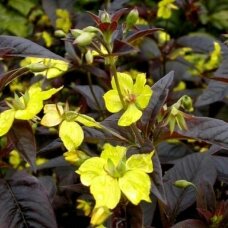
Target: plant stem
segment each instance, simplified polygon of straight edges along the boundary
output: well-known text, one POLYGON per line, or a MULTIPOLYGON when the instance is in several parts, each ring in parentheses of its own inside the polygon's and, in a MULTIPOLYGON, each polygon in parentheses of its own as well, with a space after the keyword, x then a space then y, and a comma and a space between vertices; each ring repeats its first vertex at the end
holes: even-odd
POLYGON ((117 76, 117 72, 116 68, 115 63, 112 62, 115 60, 112 60, 110 65, 110 69, 113 74, 117 90, 120 100, 125 111, 126 109, 126 104, 125 104, 123 96, 121 92, 119 81, 117 76))

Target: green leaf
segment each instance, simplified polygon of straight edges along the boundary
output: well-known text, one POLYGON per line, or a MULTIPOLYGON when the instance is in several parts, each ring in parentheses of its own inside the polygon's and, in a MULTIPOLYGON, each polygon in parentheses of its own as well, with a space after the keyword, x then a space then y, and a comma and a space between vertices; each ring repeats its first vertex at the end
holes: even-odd
POLYGON ((151 184, 149 176, 145 172, 139 171, 134 170, 133 172, 132 170, 126 172, 123 177, 119 178, 119 185, 121 190, 125 195, 128 199, 130 201, 134 204, 136 205, 140 203, 141 200, 144 200, 148 202, 151 202, 150 197, 149 198, 150 192, 151 184))
POLYGON ((74 122, 69 122, 64 120, 61 124, 60 127, 59 131, 59 135, 64 144, 64 145, 67 149, 69 151, 76 149, 82 142, 84 138, 84 133, 81 127, 78 123, 74 122))
POLYGON ((8 5, 16 10, 25 16, 27 16, 31 9, 36 6, 36 2, 33 0, 26 0, 28 1, 20 0, 9 0, 8 5))
POLYGON ((104 164, 105 166, 106 162, 104 159, 97 157, 92 157, 94 158, 87 159, 80 167, 76 172, 76 173, 80 174, 81 181, 83 185, 88 186, 90 186, 93 179, 100 175, 105 175, 104 164))
POLYGON ((107 175, 103 175, 97 177, 92 181, 90 190, 96 201, 96 207, 103 206, 105 206, 111 209, 115 208, 116 206, 119 202, 121 194, 119 185, 117 179, 110 177, 112 176, 107 175))
POLYGON ((13 109, 9 109, 9 110, 4 111, 1 113, 0 114, 0 136, 2 136, 6 134, 9 130, 12 125, 14 120, 15 112, 13 109))
POLYGON ((128 170, 140 170, 144 172, 149 173, 153 171, 153 167, 152 158, 153 152, 149 153, 151 154, 136 154, 131 156, 127 161, 126 165, 128 170))

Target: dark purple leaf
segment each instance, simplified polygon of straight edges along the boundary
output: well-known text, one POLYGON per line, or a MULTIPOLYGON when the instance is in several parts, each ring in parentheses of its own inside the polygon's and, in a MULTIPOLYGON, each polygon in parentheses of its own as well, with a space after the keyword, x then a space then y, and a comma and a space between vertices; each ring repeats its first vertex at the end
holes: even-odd
POLYGON ((202 36, 202 34, 195 34, 191 35, 188 35, 181 37, 177 40, 177 44, 186 47, 190 47, 196 52, 209 52, 213 50, 214 49, 214 45, 215 39, 210 36, 202 36))
POLYGON ((139 51, 134 47, 129 44, 129 43, 116 39, 114 40, 113 55, 121 56, 119 55, 124 55, 134 52, 139 51))
POLYGON ((191 116, 190 118, 186 119, 188 128, 188 130, 184 131, 177 130, 177 132, 181 135, 191 138, 193 138, 201 140, 211 144, 215 144, 227 149, 228 149, 228 123, 225 122, 221 120, 212 118, 204 117, 199 117, 191 116))
POLYGON ((217 170, 218 174, 218 178, 222 179, 224 182, 228 183, 228 157, 218 156, 212 156, 214 164, 217 170))
POLYGON ((208 228, 208 226, 201 221, 196 219, 189 219, 179 222, 170 228, 208 228))
POLYGON ((36 143, 32 128, 29 122, 20 120, 15 120, 12 127, 9 132, 8 136, 15 147, 21 155, 23 159, 31 165, 33 171, 37 170, 36 169, 35 161, 36 159, 36 143))
POLYGON ((83 66, 83 69, 89 72, 99 78, 106 78, 108 77, 106 72, 103 70, 99 68, 92 65, 86 65, 88 66, 83 66))
POLYGON ((152 192, 162 203, 166 205, 167 203, 166 195, 165 194, 163 182, 162 177, 162 171, 161 166, 157 153, 153 156, 153 162, 154 170, 151 176, 152 178, 152 192))
POLYGON ((161 163, 175 163, 176 160, 181 158, 194 152, 185 144, 181 142, 175 143, 176 142, 172 143, 162 142, 157 147, 157 152, 161 163))
POLYGON ((195 153, 197 154, 192 154, 185 157, 181 159, 175 164, 173 168, 169 169, 165 174, 163 179, 166 196, 168 204, 168 212, 172 220, 182 211, 186 209, 194 203, 196 195, 196 191, 192 186, 185 188, 181 188, 183 189, 178 188, 173 185, 175 181, 180 180, 186 180, 192 182, 197 188, 203 180, 213 185, 216 179, 216 170, 211 156, 206 154, 201 154, 195 153))
POLYGON ((210 104, 215 102, 218 101, 222 101, 228 94, 228 85, 225 83, 219 81, 215 81, 214 80, 210 81, 207 88, 203 90, 203 93, 198 97, 196 102, 195 105, 197 107, 210 104))
POLYGON ((58 156, 60 157, 53 158, 48 160, 48 161, 41 165, 37 167, 37 170, 50 169, 58 167, 67 167, 71 165, 67 162, 66 161, 63 156, 58 156))
POLYGON ((153 94, 149 104, 147 108, 144 111, 141 120, 144 127, 150 120, 152 124, 154 122, 157 115, 160 111, 162 107, 166 101, 169 91, 173 82, 174 74, 174 72, 172 71, 155 83, 152 87, 153 94))
POLYGON ((103 100, 104 91, 102 88, 96 85, 91 85, 91 87, 87 85, 73 85, 72 88, 76 91, 80 93, 86 100, 87 103, 89 107, 95 110, 104 110, 105 105, 104 104, 104 98, 103 100))
POLYGON ((52 176, 41 176, 38 178, 41 184, 46 190, 47 191, 49 200, 52 202, 57 191, 57 189, 56 185, 52 176))
POLYGON ((16 78, 28 72, 28 69, 26 68, 18 68, 20 69, 16 69, 6 73, 0 75, 0 91, 7 85, 11 82, 16 78))
POLYGON ((27 39, 19 37, 14 36, 0 35, 0 48, 9 50, 9 51, 1 56, 0 52, 0 57, 13 57, 15 56, 22 57, 26 57, 30 56, 42 58, 49 58, 62 60, 66 60, 62 57, 37 44, 27 39))
POLYGON ((1 197, 0 208, 1 212, 0 219, 0 227, 6 228, 25 227, 32 227, 36 228, 40 227, 47 228, 53 228, 57 227, 55 216, 46 191, 36 178, 27 174, 24 172, 17 172, 12 177, 5 179, 0 179, 0 193, 1 197))
POLYGON ((88 195, 89 191, 89 188, 81 184, 75 184, 71 185, 59 186, 61 189, 65 189, 71 191, 79 193, 87 193, 88 195))
POLYGON ((62 143, 60 139, 58 138, 54 140, 49 143, 40 149, 37 154, 41 156, 44 156, 50 152, 56 151, 61 149, 62 145, 62 143))
POLYGON ((150 35, 159 30, 163 30, 159 28, 154 28, 152 29, 147 29, 136 32, 131 35, 127 37, 125 41, 128 43, 130 43, 137 40, 138 39, 145 36, 150 35))
POLYGON ((127 8, 123 8, 118 10, 112 15, 111 21, 112 19, 112 23, 113 21, 118 22, 120 18, 128 9, 127 8))

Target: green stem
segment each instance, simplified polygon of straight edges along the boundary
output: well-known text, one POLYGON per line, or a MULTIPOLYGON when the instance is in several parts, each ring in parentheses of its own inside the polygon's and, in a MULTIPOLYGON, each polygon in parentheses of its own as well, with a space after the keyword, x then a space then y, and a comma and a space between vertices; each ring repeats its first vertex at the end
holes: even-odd
POLYGON ((135 123, 131 125, 131 128, 140 145, 143 145, 144 143, 144 141, 140 133, 138 128, 137 127, 135 123))
POLYGON ((113 74, 117 90, 120 100, 125 111, 126 109, 126 104, 125 104, 123 96, 121 92, 119 81, 117 76, 117 72, 115 64, 114 65, 113 61, 111 61, 112 63, 110 64, 110 68, 113 74))

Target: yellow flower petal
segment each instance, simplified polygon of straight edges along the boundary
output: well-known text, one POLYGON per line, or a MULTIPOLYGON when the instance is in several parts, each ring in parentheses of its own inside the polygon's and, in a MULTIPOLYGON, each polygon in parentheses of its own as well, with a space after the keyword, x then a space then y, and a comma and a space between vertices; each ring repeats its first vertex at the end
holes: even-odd
POLYGON ((135 154, 130 157, 127 161, 126 164, 127 169, 130 170, 140 170, 144 172, 149 173, 153 171, 153 167, 152 158, 153 152, 152 152, 148 154, 135 154))
POLYGON ((139 120, 142 115, 142 112, 134 105, 136 104, 130 104, 127 109, 120 118, 118 122, 118 125, 121 126, 129 126, 133 123, 134 123, 139 120))
POLYGON ((144 73, 140 73, 138 74, 137 75, 136 80, 134 85, 133 88, 133 94, 134 94, 138 95, 142 93, 143 90, 146 83, 146 75, 144 73))
POLYGON ((74 122, 69 122, 64 120, 61 124, 60 127, 59 131, 59 135, 64 145, 67 149, 69 151, 75 150, 82 142, 84 138, 84 133, 81 127, 78 123, 74 122))
POLYGON ((119 112, 123 107, 118 94, 117 90, 110 90, 104 94, 103 99, 104 97, 106 107, 109 112, 114 113, 119 112))
POLYGON ((83 114, 78 114, 77 119, 76 117, 76 121, 88 127, 94 127, 101 128, 98 122, 94 121, 96 120, 91 117, 83 114))
POLYGON ((111 209, 115 208, 116 206, 119 202, 121 194, 120 188, 118 183, 117 179, 110 177, 112 176, 106 175, 102 175, 104 176, 99 176, 95 178, 94 179, 91 184, 90 190, 96 201, 96 207, 105 206, 111 209))
POLYGON ((106 143, 104 146, 104 149, 101 154, 101 158, 104 158, 106 160, 111 159, 115 166, 116 165, 119 163, 119 162, 123 157, 126 153, 127 148, 122 146, 115 146, 115 147, 110 144, 106 143))
POLYGON ((148 202, 151 202, 149 195, 150 195, 151 182, 149 176, 144 172, 136 170, 132 171, 129 171, 124 174, 124 176, 119 179, 119 185, 121 190, 125 195, 128 199, 129 201, 136 205, 140 203, 141 200, 144 200, 148 202))
POLYGON ((0 114, 0 136, 2 136, 6 134, 9 130, 12 125, 14 120, 15 112, 13 109, 9 109, 9 110, 4 111, 1 113, 0 114))
POLYGON ((88 186, 90 186, 93 179, 100 175, 105 175, 106 173, 104 169, 106 162, 103 158, 97 157, 92 157, 94 158, 87 159, 80 167, 76 172, 76 173, 80 174, 80 178, 83 185, 88 186))
POLYGON ((136 97, 136 105, 139 109, 143 109, 147 107, 151 98, 152 94, 152 92, 151 88, 147 85, 146 84, 142 90, 140 95, 136 97))
MULTIPOLYGON (((132 78, 129 74, 125 73, 123 73, 117 72, 118 81, 119 81, 120 88, 122 95, 126 94, 127 91, 132 91, 133 87, 133 82, 132 78)), ((117 89, 116 86, 116 85, 115 81, 114 76, 111 81, 112 88, 115 90, 117 89)))

